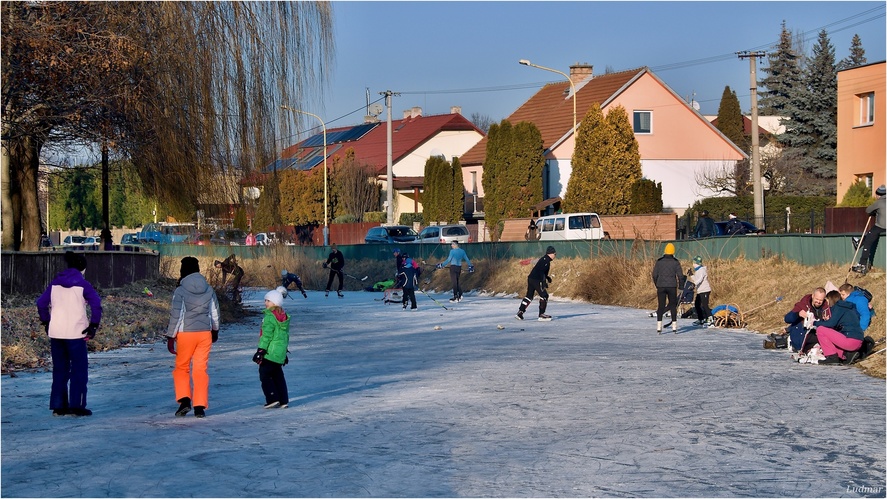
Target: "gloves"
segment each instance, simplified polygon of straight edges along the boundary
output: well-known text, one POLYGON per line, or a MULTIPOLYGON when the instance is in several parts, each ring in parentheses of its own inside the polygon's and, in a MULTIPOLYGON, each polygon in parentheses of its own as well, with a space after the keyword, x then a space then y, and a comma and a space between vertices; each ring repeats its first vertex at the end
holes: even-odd
POLYGON ((688 269, 687 273, 686 274, 688 277, 693 275, 691 274, 693 274, 692 269, 688 269))
POLYGON ((469 273, 473 273, 475 270, 475 269, 474 265, 469 265, 468 267, 468 271, 469 273))
POLYGON ((549 285, 552 281, 552 278, 550 276, 546 276, 546 280, 549 285))
POLYGON ((49 322, 48 321, 46 322, 41 322, 41 324, 44 328, 46 334, 48 335, 49 322))
POLYGON ((219 330, 215 329, 211 331, 212 337, 212 343, 215 343, 218 339, 219 330))
POLYGON ((283 365, 285 365, 283 366, 288 365, 288 356, 286 356, 285 359, 285 360, 283 365))
POLYGON ((81 333, 85 335, 86 335, 86 339, 91 340, 95 337, 99 324, 94 323, 90 323, 88 327, 81 333))
POLYGON ((439 263, 435 265, 436 269, 443 269, 444 267, 443 263, 439 263))
POLYGON ((171 354, 176 355, 175 344, 175 338, 173 337, 167 337, 167 346, 168 350, 171 354))
POLYGON ((263 360, 266 353, 267 353, 266 350, 260 348, 257 351, 254 355, 252 359, 253 362, 257 364, 261 364, 263 360))
POLYGON ((325 261, 322 265, 322 268, 326 269, 327 267, 328 269, 328 265, 325 261))

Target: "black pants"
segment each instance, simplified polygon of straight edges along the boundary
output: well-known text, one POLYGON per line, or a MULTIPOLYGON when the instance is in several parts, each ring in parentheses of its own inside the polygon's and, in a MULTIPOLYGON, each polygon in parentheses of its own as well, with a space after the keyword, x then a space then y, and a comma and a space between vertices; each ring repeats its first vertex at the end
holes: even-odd
POLYGON ((657 321, 662 321, 666 307, 669 311, 673 321, 677 321, 677 310, 678 304, 677 291, 677 287, 671 287, 665 288, 657 287, 657 298, 658 302, 657 315, 657 321))
POLYGON ((539 304, 539 316, 545 313, 547 306, 547 300, 549 296, 543 282, 528 278, 528 285, 526 294, 519 307, 520 313, 524 313, 534 298, 534 295, 538 293, 540 299, 539 304))
POLYGON ((417 309, 417 304, 415 294, 415 290, 411 288, 403 288, 403 300, 402 302, 405 309, 408 302, 412 303, 410 309, 417 309))
POLYGON ((266 404, 278 401, 281 405, 288 404, 288 391, 286 382, 281 364, 265 359, 259 365, 259 375, 262 389, 266 400, 266 404))
POLYGON ((326 289, 328 292, 331 288, 334 278, 338 277, 338 286, 337 290, 340 291, 343 289, 343 271, 341 270, 330 269, 329 277, 326 285, 326 289))
POLYGON ((457 266, 452 264, 449 268, 451 281, 453 289, 453 297, 457 299, 462 297, 462 291, 460 285, 460 276, 462 269, 461 265, 457 266))
POLYGON ((50 338, 51 355, 53 367, 50 401, 50 409, 86 408, 88 374, 88 355, 87 342, 82 339, 60 339, 50 338))
POLYGON ((885 229, 875 225, 865 234, 860 244, 861 246, 859 264, 864 264, 870 267, 873 265, 874 255, 880 236, 884 233, 885 229))
POLYGON ((696 311, 697 317, 699 321, 704 321, 711 316, 711 310, 709 304, 710 292, 705 292, 701 293, 697 293, 695 299, 694 307, 696 311))

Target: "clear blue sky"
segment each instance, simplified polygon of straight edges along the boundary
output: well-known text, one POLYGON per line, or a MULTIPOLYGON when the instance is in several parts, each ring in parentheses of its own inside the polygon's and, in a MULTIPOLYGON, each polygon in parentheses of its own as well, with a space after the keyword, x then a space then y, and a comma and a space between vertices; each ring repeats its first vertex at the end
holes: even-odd
POLYGON ((331 127, 360 123, 365 113, 367 87, 372 102, 380 98, 379 92, 389 90, 402 93, 393 99, 392 116, 397 120, 405 109, 420 105, 426 115, 448 113, 451 105, 461 106, 463 115, 484 114, 497 121, 505 118, 547 82, 564 80, 559 74, 519 65, 519 58, 567 73, 571 63, 592 64, 599 75, 608 67, 616 71, 648 66, 683 98, 695 95, 703 114, 716 114, 722 92, 727 85, 737 92, 744 113, 750 108, 749 62, 734 55, 743 50, 770 50, 778 40, 783 19, 792 33, 804 36, 808 56, 821 29, 827 29, 837 61, 847 56, 853 34, 859 34, 869 63, 885 60, 885 2, 388 2, 333 2, 333 8, 337 56, 321 103, 315 102, 317 112, 331 127))

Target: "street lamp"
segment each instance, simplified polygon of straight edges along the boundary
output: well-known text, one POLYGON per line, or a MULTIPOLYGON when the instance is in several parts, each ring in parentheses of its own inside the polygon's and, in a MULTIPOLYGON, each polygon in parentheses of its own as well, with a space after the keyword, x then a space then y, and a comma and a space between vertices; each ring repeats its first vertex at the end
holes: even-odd
POLYGON ((564 76, 570 84, 572 94, 573 106, 573 131, 575 134, 577 122, 576 101, 576 93, 574 84, 571 78, 564 72, 554 69, 533 64, 528 60, 523 59, 519 60, 519 64, 557 73, 564 76))
POLYGON ((324 246, 329 246, 328 209, 328 179, 327 156, 327 135, 325 123, 318 115, 290 107, 282 104, 281 108, 297 113, 308 115, 313 117, 320 121, 323 132, 323 153, 324 175, 324 217, 323 240, 324 246))

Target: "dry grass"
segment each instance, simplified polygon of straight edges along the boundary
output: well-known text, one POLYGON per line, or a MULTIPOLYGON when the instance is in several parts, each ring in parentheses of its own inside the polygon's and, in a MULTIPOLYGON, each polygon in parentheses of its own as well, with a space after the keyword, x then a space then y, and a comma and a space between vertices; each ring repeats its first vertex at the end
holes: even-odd
MULTIPOLYGON (((784 315, 800 297, 829 281, 839 286, 847 276, 846 265, 803 266, 795 262, 774 257, 753 261, 725 256, 704 255, 712 286, 712 305, 735 304, 744 314, 750 330, 768 334, 782 329, 784 315)), ((657 257, 639 245, 635 254, 587 259, 555 259, 551 268, 553 280, 550 291, 553 295, 595 303, 653 310, 657 304, 651 280, 652 267, 657 257)), ((179 261, 175 258, 163 258, 161 264, 162 278, 158 282, 142 283, 103 293, 105 319, 94 343, 95 350, 104 350, 153 339, 164 334, 168 318, 168 306, 178 273, 179 261), (155 293, 153 298, 145 297, 141 292, 146 285, 155 293)), ((4 370, 47 365, 48 342, 37 317, 33 297, 3 296, 2 366, 4 370)), ((271 288, 279 284, 281 270, 286 269, 300 276, 306 289, 324 289, 329 274, 319 263, 282 250, 272 252, 269 257, 243 261, 243 286, 271 288)), ((526 278, 537 258, 522 261, 515 259, 500 260, 476 255, 476 272, 463 274, 463 289, 521 296, 526 290, 526 278)), ((393 276, 394 265, 392 261, 351 261, 346 271, 359 279, 345 278, 345 290, 359 290, 393 276)), ((878 341, 885 337, 885 279, 883 273, 872 273, 865 277, 851 276, 850 282, 873 292, 877 313, 866 333, 878 341)), ((422 279, 427 289, 450 290, 448 271, 435 271, 430 266, 424 269, 422 279)), ((885 378, 885 356, 883 352, 856 365, 874 377, 885 378)), ((219 289, 222 272, 212 267, 212 258, 201 258, 200 265, 210 284, 219 289)), ((244 318, 242 310, 223 300, 223 321, 230 322, 244 318)))

